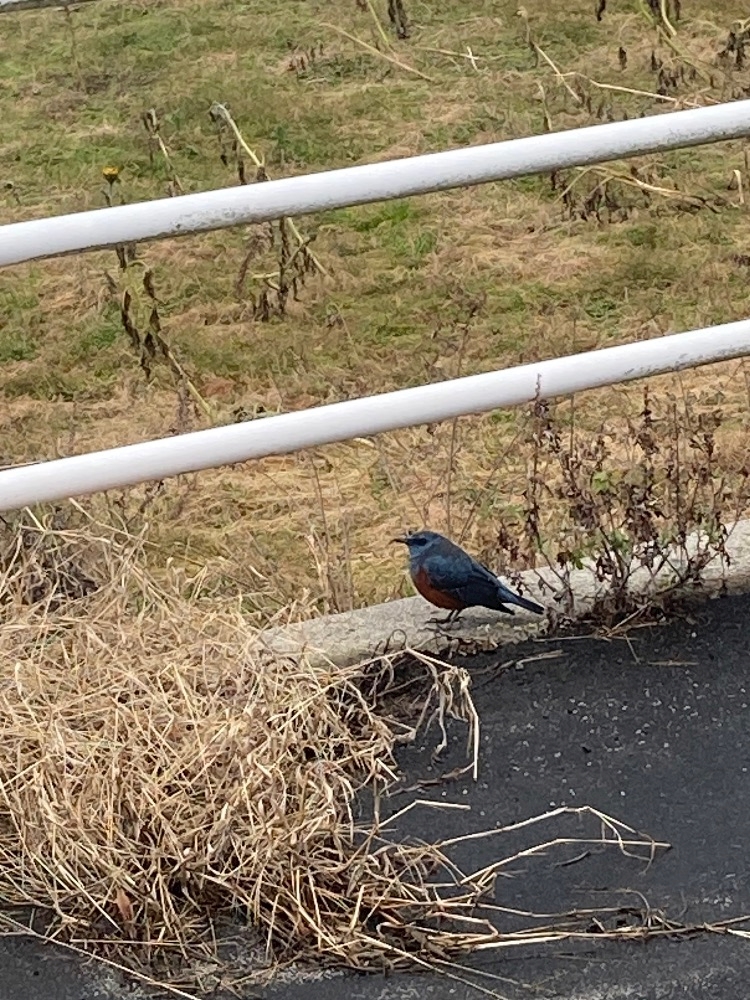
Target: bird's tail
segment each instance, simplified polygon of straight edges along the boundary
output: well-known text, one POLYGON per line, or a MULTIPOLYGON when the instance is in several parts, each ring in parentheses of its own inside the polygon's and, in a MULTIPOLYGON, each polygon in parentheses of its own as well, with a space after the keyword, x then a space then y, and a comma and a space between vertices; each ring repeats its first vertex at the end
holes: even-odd
POLYGON ((514 603, 527 611, 538 614, 543 614, 545 609, 535 602, 520 595, 514 595, 514 603))

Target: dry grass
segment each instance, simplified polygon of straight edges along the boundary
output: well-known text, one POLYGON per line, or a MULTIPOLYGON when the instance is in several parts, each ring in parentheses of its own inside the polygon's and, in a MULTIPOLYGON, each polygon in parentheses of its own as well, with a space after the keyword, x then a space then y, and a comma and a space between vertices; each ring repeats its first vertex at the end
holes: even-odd
POLYGON ((185 946, 203 936, 206 914, 239 907, 259 923, 306 938, 304 918, 326 880, 321 871, 341 862, 345 842, 352 837, 350 809, 356 785, 386 779, 393 736, 365 705, 350 675, 265 656, 255 631, 245 624, 236 606, 203 605, 196 580, 191 601, 178 596, 176 587, 163 589, 144 576, 139 543, 90 526, 86 533, 24 530, 15 538, 0 597, 6 612, 2 635, 3 660, 13 667, 4 677, 0 713, 6 747, 12 747, 2 779, 3 892, 6 902, 30 902, 53 910, 76 937, 134 938, 155 949, 185 946), (92 564, 90 597, 62 605, 60 580, 51 582, 45 599, 31 605, 18 602, 18 583, 34 577, 40 551, 67 549, 78 566, 92 564), (298 885, 293 858, 309 877, 298 885))

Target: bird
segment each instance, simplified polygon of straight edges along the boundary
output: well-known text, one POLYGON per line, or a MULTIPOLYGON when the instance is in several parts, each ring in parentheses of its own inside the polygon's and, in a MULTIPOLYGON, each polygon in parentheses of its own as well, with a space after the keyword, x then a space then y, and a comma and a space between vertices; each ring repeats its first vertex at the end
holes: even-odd
POLYGON ((411 579, 421 596, 438 608, 451 611, 448 617, 436 623, 443 625, 453 623, 466 608, 478 606, 511 614, 515 612, 508 605, 515 605, 536 614, 544 614, 544 607, 516 593, 503 584, 495 574, 448 538, 431 530, 420 531, 392 539, 392 542, 407 545, 411 579))

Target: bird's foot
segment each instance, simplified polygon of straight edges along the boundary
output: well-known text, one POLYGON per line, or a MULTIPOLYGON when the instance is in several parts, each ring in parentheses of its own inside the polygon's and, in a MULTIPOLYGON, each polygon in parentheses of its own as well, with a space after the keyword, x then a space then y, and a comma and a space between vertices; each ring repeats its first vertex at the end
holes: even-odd
POLYGON ((440 619, 436 617, 430 618, 426 623, 435 627, 435 631, 440 632, 446 632, 460 625, 457 614, 451 613, 445 618, 440 619))

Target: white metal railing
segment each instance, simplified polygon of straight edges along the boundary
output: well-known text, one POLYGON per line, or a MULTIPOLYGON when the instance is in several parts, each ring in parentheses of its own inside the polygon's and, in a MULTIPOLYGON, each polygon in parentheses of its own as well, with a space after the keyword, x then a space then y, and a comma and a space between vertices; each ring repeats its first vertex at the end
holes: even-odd
POLYGON ((0 13, 7 12, 54 7, 58 8, 72 7, 77 6, 82 3, 92 2, 92 0, 0 0, 0 13))
POLYGON ((0 471, 0 510, 16 509, 30 504, 66 498, 301 449, 528 402, 541 395, 544 399, 750 354, 750 320, 743 321, 432 384, 102 451, 0 471))
POLYGON ((671 112, 634 120, 606 124, 283 179, 7 225, 0 228, 0 266, 52 256, 227 227, 471 185, 659 151, 720 141, 750 135, 750 99, 692 110, 671 112))
MULTIPOLYGON (((184 473, 524 403, 540 395, 547 398, 750 354, 750 319, 738 322, 329 405, 228 426, 0 471, 0 511, 155 480, 184 473)), ((490 181, 644 153, 750 135, 750 100, 645 118, 247 186, 8 225, 0 227, 0 265, 148 239, 154 239, 490 181)))

